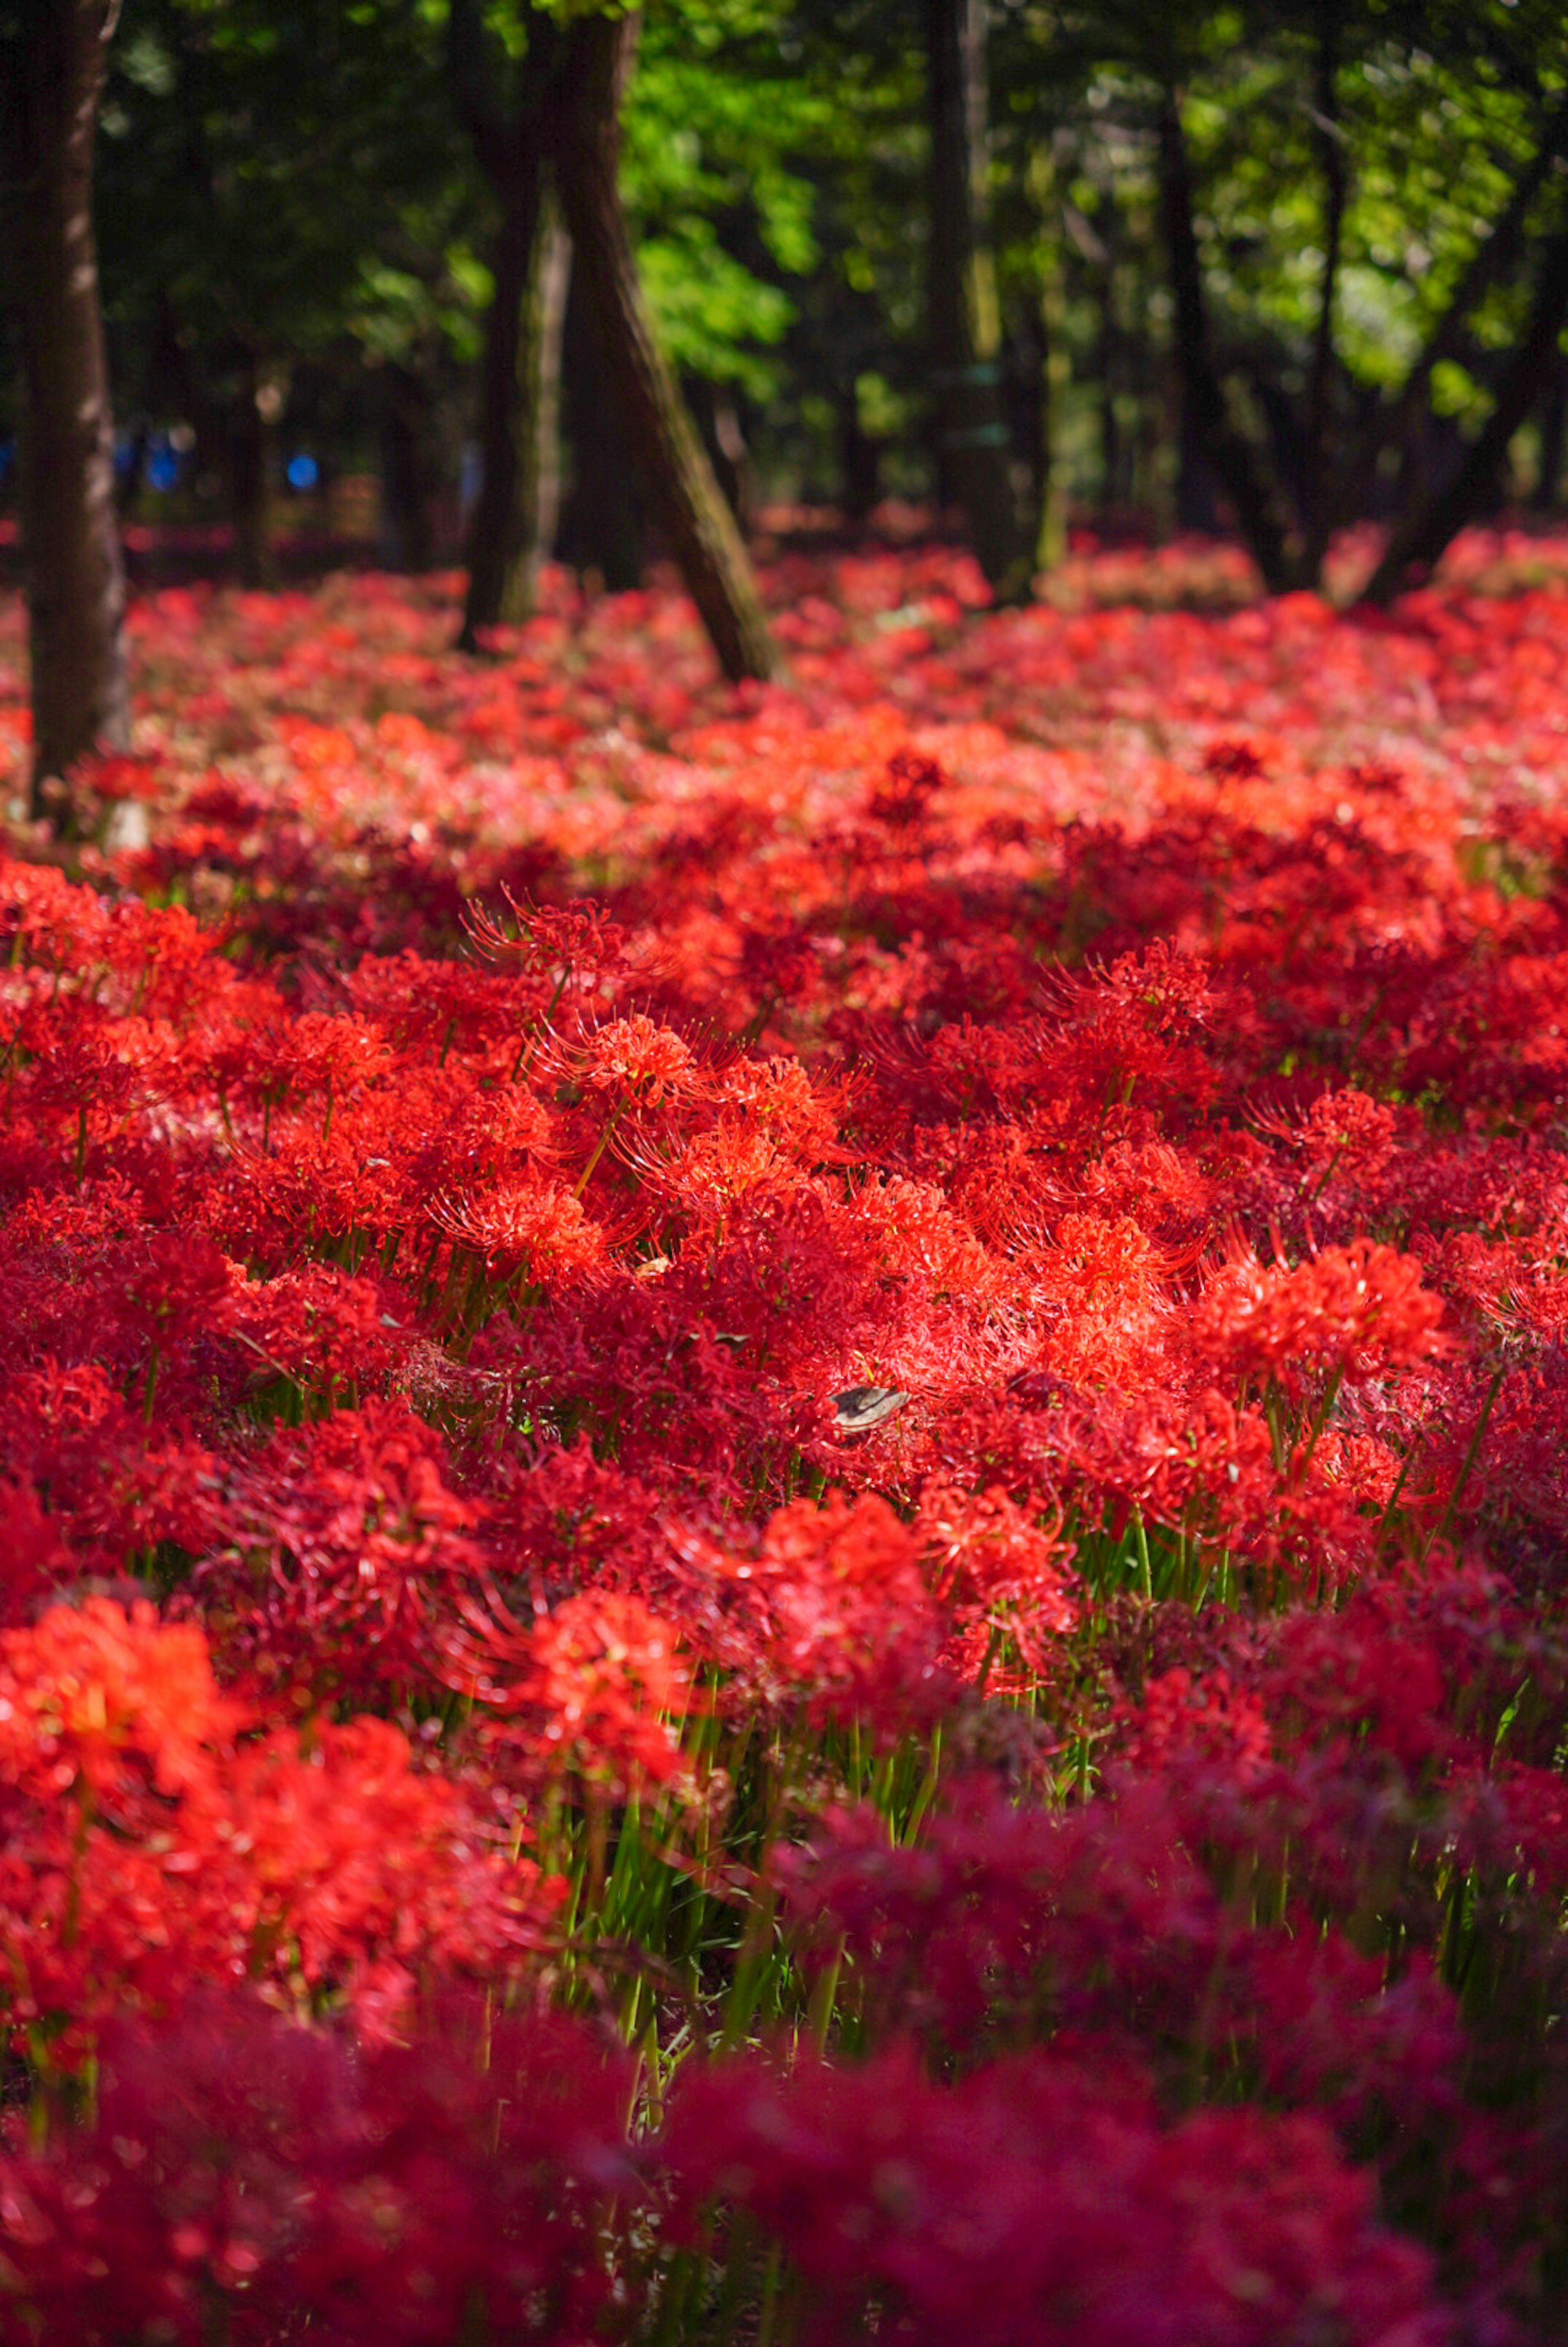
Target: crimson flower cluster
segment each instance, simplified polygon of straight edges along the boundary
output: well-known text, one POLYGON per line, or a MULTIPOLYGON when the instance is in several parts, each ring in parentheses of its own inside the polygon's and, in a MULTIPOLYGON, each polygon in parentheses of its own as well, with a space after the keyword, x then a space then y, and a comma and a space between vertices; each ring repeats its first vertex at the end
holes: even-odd
MULTIPOLYGON (((770 576, 791 683, 730 692, 672 589, 590 605, 563 579, 477 663, 448 653, 453 581, 358 578, 276 598, 171 588, 139 604, 137 755, 82 773, 83 815, 139 799, 148 845, 58 865, 20 825, 0 839, 0 2016, 9 2063, 0 2176, 0 2335, 43 2342, 498 2341, 995 2341, 998 2347, 1545 2347, 1568 2292, 1563 1901, 1568 1894, 1568 545, 1473 536, 1443 582, 1380 615, 1253 598, 1224 549, 1074 557, 1054 603, 993 614, 972 564, 938 546, 781 556, 770 576)), ((0 610, 0 763, 25 757, 17 614, 0 610)))

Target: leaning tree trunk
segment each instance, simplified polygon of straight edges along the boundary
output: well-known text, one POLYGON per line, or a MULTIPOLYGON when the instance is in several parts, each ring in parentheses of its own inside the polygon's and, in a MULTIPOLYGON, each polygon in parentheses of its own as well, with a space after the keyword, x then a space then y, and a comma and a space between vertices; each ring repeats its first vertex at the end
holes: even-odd
POLYGON ((35 813, 48 814, 63 800, 62 779, 87 753, 129 748, 129 702, 124 637, 125 586, 114 499, 113 436, 92 215, 94 141, 114 8, 104 0, 37 0, 25 15, 19 52, 6 44, 8 149, 3 166, 10 194, 8 240, 22 362, 22 509, 29 614, 35 813))
POLYGON ((1546 245, 1524 333, 1501 384, 1488 422, 1447 485, 1395 528, 1383 557, 1363 591, 1366 600, 1386 604, 1406 585, 1419 582, 1431 572, 1456 534, 1481 513, 1493 490, 1511 439, 1547 389, 1559 359, 1559 340, 1568 311, 1568 230, 1559 230, 1546 245))
POLYGON ((984 0, 926 0, 931 144, 929 274, 929 330, 941 471, 965 517, 972 548, 993 589, 1007 599, 1026 592, 1033 562, 1013 492, 1010 436, 1003 410, 999 364, 1000 333, 993 260, 986 234, 985 168, 986 106, 984 0))
POLYGON ((482 482, 470 528, 468 584, 459 648, 474 651, 480 629, 528 618, 535 604, 539 567, 554 546, 560 498, 559 436, 562 335, 571 249, 540 154, 522 157, 503 192, 504 212, 496 244, 493 298, 487 320, 481 421, 482 482))
POLYGON ((772 679, 781 672, 738 527, 721 493, 655 333, 639 281, 617 184, 620 100, 634 53, 637 19, 632 15, 576 18, 566 32, 557 82, 555 150, 561 200, 596 340, 617 404, 632 459, 728 679, 772 679))

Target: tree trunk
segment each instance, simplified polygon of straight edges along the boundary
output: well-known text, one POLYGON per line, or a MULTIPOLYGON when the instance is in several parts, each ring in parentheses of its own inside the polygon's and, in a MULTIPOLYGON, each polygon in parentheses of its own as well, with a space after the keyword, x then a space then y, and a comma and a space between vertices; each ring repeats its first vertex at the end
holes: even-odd
MULTIPOLYGON (((1347 521, 1361 518, 1376 485, 1380 461, 1390 448, 1400 451, 1401 487, 1395 510, 1407 509, 1402 482, 1412 467, 1410 454, 1425 432, 1430 383, 1437 365, 1464 351, 1468 319, 1488 291, 1505 280, 1518 258, 1535 202, 1568 138, 1568 105, 1559 105, 1543 123, 1540 142, 1512 188, 1509 197, 1462 272, 1445 309, 1391 402, 1377 401, 1359 436, 1340 497, 1340 517, 1347 521)), ((1413 468, 1418 477, 1421 468, 1418 458, 1413 468)))
POLYGON ((1050 572, 1064 559, 1067 549, 1067 499, 1066 473, 1062 443, 1066 401, 1071 383, 1071 364, 1066 338, 1065 284, 1058 256, 1052 254, 1046 261, 1041 293, 1041 321, 1044 344, 1040 372, 1039 437, 1039 490, 1034 559, 1036 572, 1050 572))
POLYGON ((19 53, 7 56, 5 179, 10 191, 8 234, 22 364, 22 517, 27 583, 34 749, 32 789, 35 814, 49 813, 66 796, 60 786, 73 764, 90 751, 123 752, 129 747, 129 697, 124 640, 125 586, 114 499, 113 436, 92 214, 94 140, 114 11, 101 0, 40 0, 28 13, 19 53))
POLYGON ((1559 360, 1558 343, 1568 311, 1568 230, 1560 230, 1546 244, 1525 333, 1500 386, 1491 416, 1450 483, 1395 529, 1386 551, 1362 593, 1369 601, 1386 604, 1404 587, 1428 577, 1456 534, 1478 515, 1497 481, 1512 437, 1546 390, 1559 360))
POLYGON ((1121 373, 1121 338, 1116 311, 1116 271, 1114 257, 1109 257, 1100 286, 1099 333, 1097 339, 1099 383, 1098 416, 1100 518, 1103 528, 1113 523, 1125 501, 1122 440, 1118 404, 1121 373))
POLYGON ((229 421, 227 466, 236 575, 241 587, 252 590, 268 589, 275 583, 276 570, 272 541, 272 469, 276 389, 262 379, 255 361, 246 363, 229 421))
POLYGON ((1064 558, 1067 549, 1066 476, 1062 449, 1062 427, 1071 380, 1071 364, 1066 335, 1066 289, 1062 251, 1061 210, 1050 149, 1042 146, 1034 157, 1029 174, 1030 192, 1038 213, 1042 268, 1038 313, 1039 341, 1035 413, 1033 569, 1037 574, 1050 572, 1064 558))
POLYGON ((864 430, 856 387, 851 383, 840 391, 836 408, 840 508, 845 523, 857 528, 866 524, 881 498, 881 444, 864 430))
POLYGON ((634 52, 637 19, 634 15, 575 18, 565 34, 557 81, 555 152, 561 200, 602 357, 614 389, 633 458, 726 674, 730 680, 775 678, 781 671, 738 528, 716 481, 655 334, 641 288, 617 186, 620 99, 634 52))
POLYGON ((563 555, 585 578, 595 573, 604 592, 630 592, 643 586, 647 567, 646 525, 638 485, 626 477, 623 437, 610 398, 606 375, 583 293, 581 272, 575 272, 568 294, 565 332, 564 372, 573 467, 572 487, 562 524, 563 555))
POLYGON ((744 529, 748 518, 752 490, 750 456, 733 388, 697 379, 687 393, 687 403, 714 476, 738 525, 744 529))
POLYGON ((434 568, 435 555, 433 514, 439 469, 433 455, 432 405, 428 385, 413 366, 393 364, 384 369, 382 375, 380 551, 389 568, 417 575, 434 568))
POLYGON ((540 564, 553 548, 559 514, 559 453, 562 332, 572 254, 541 154, 525 157, 503 192, 504 208, 495 251, 493 299, 487 320, 481 425, 482 481, 470 530, 468 585, 459 648, 473 651, 480 629, 523 620, 534 610, 540 564))
POLYGON ((1565 448, 1568 444, 1568 363, 1560 358, 1553 374, 1542 412, 1540 447, 1536 479, 1531 496, 1532 509, 1547 515, 1556 510, 1565 448))
POLYGON ((1175 341, 1188 430, 1212 463, 1267 587, 1274 593, 1308 583, 1289 546, 1286 528, 1262 476, 1254 449, 1231 419, 1213 357, 1194 220, 1190 176, 1175 93, 1162 106, 1159 123, 1159 191, 1173 293, 1175 341))
POLYGON ((1301 495, 1298 503, 1304 547, 1303 567, 1314 579, 1319 574, 1334 524, 1336 347, 1335 324, 1343 228, 1349 190, 1346 142, 1339 110, 1339 0, 1319 0, 1313 127, 1323 181, 1324 221, 1323 259, 1312 356, 1308 382, 1301 495))
POLYGON ((993 264, 987 232, 985 179, 986 139, 985 0, 926 0, 931 145, 928 323, 941 470, 963 512, 974 552, 993 589, 1004 600, 1027 593, 1033 562, 1013 491, 1010 436, 1003 411, 998 359, 1000 331, 993 264))

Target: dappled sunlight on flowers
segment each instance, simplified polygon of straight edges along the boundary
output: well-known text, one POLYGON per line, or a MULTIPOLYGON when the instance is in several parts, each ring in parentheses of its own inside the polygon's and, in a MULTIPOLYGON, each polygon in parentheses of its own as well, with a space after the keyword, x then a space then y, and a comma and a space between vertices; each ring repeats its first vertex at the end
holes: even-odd
MULTIPOLYGON (((1568 589, 1502 540, 1474 538, 1440 583, 1376 615, 1300 596, 1258 604, 1215 550, 1074 557, 1048 604, 993 612, 972 564, 942 548, 779 559, 790 684, 730 691, 673 589, 593 602, 552 573, 539 614, 473 661, 450 653, 452 581, 345 577, 278 597, 171 587, 138 603, 137 753, 83 774, 87 828, 134 798, 147 844, 52 863, 19 825, 0 854, 0 1867, 11 2108, 0 2147, 0 2336, 10 2341, 536 2340, 905 2339, 952 2347, 1546 2347, 1563 2303, 1568 1664, 1568 589)), ((0 747, 21 757, 20 680, 0 668, 0 747)))

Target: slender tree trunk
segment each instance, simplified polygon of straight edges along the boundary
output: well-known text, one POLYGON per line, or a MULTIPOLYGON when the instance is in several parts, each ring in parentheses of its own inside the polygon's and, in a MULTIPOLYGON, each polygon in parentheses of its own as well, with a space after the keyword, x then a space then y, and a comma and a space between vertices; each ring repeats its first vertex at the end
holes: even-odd
POLYGON ((116 510, 122 522, 127 522, 134 517, 145 486, 149 451, 150 427, 144 415, 138 422, 130 443, 127 461, 116 477, 116 510))
POLYGON ((1300 510, 1304 569, 1314 578, 1319 573, 1336 518, 1335 499, 1334 395, 1336 370, 1335 325, 1343 229, 1349 188, 1346 145, 1339 110, 1339 56, 1340 0, 1319 0, 1314 129, 1323 182, 1324 250, 1316 327, 1308 384, 1300 510))
POLYGON ((241 586, 251 590, 269 588, 275 583, 276 569, 272 541, 273 431, 276 393, 254 361, 247 361, 229 421, 228 477, 236 574, 241 586))
POLYGON ((8 150, 0 165, 9 191, 7 244, 18 320, 22 375, 22 518, 26 566, 34 736, 33 798, 36 814, 48 813, 65 795, 59 785, 75 762, 91 751, 123 752, 129 744, 129 698, 124 640, 125 586, 114 499, 113 436, 93 223, 94 139, 113 15, 104 0, 40 0, 25 14, 25 31, 3 52, 11 87, 3 96, 8 150))
POLYGON ((1066 477, 1062 452, 1062 426, 1072 374, 1066 335, 1066 291, 1063 263, 1060 212, 1054 166, 1049 150, 1043 147, 1036 154, 1030 173, 1031 192, 1039 216, 1042 263, 1039 307, 1040 353, 1035 464, 1037 486, 1033 569, 1038 573, 1049 572, 1064 558, 1067 546, 1066 477))
POLYGON ((1231 419, 1214 362, 1194 219, 1190 175, 1175 93, 1162 106, 1159 123, 1159 171, 1161 208, 1172 282, 1176 347, 1189 430, 1213 465, 1266 585, 1273 593, 1309 583, 1294 555, 1275 498, 1262 477, 1257 454, 1231 419))
POLYGON ((1181 397, 1177 384, 1176 523, 1179 532, 1211 536, 1217 535, 1220 525, 1216 498, 1217 479, 1201 436, 1196 431, 1190 404, 1181 397))
POLYGON ((433 516, 438 474, 433 446, 432 404, 428 385, 413 366, 394 364, 382 370, 381 430, 382 465, 381 552, 390 567, 416 575, 431 569, 435 559, 433 516))
POLYGON ((1568 311, 1568 230, 1560 230, 1549 240, 1541 263, 1531 312, 1522 338, 1501 384, 1488 422, 1448 484, 1395 529, 1383 557, 1363 591, 1366 600, 1380 604, 1431 573, 1455 535, 1479 514, 1495 486, 1512 437, 1546 390, 1559 359, 1558 343, 1568 311))
POLYGON ((525 157, 504 193, 504 208, 494 254, 493 298, 487 320, 481 425, 482 481, 470 530, 468 583, 460 647, 475 650, 480 629, 527 618, 535 607, 539 567, 554 546, 559 514, 559 456, 562 334, 571 251, 540 152, 525 157))
POLYGON ((1099 391, 1098 415, 1100 505, 1102 525, 1112 522, 1123 500, 1123 455, 1119 405, 1121 383, 1121 337, 1116 310, 1116 270, 1114 257, 1109 257, 1100 288, 1100 311, 1098 343, 1099 391))
POLYGON ((750 456, 734 392, 729 386, 697 380, 691 386, 686 400, 718 486, 742 529, 747 526, 751 497, 750 456))
POLYGON ((1004 599, 1026 594, 1033 562, 1012 487, 1011 442, 1001 399, 999 314, 988 232, 985 186, 986 116, 985 0, 926 0, 931 146, 929 275, 929 330, 941 468, 964 513, 972 548, 992 587, 1004 599))
POLYGON ((781 671, 738 528, 720 490, 655 334, 637 274, 617 184, 620 100, 634 53, 637 21, 635 14, 614 17, 594 15, 570 23, 555 87, 557 109, 555 150, 561 200, 603 361, 614 389, 631 454, 727 677, 772 679, 781 671))
POLYGON ((1537 476, 1531 496, 1531 506, 1536 512, 1550 514, 1556 509, 1565 449, 1568 440, 1568 363, 1560 358, 1553 374, 1542 412, 1540 447, 1537 476))
POLYGON ((840 502, 845 522, 854 527, 865 525, 881 497, 881 450, 879 442, 864 430, 855 385, 851 383, 841 390, 837 405, 840 502))

